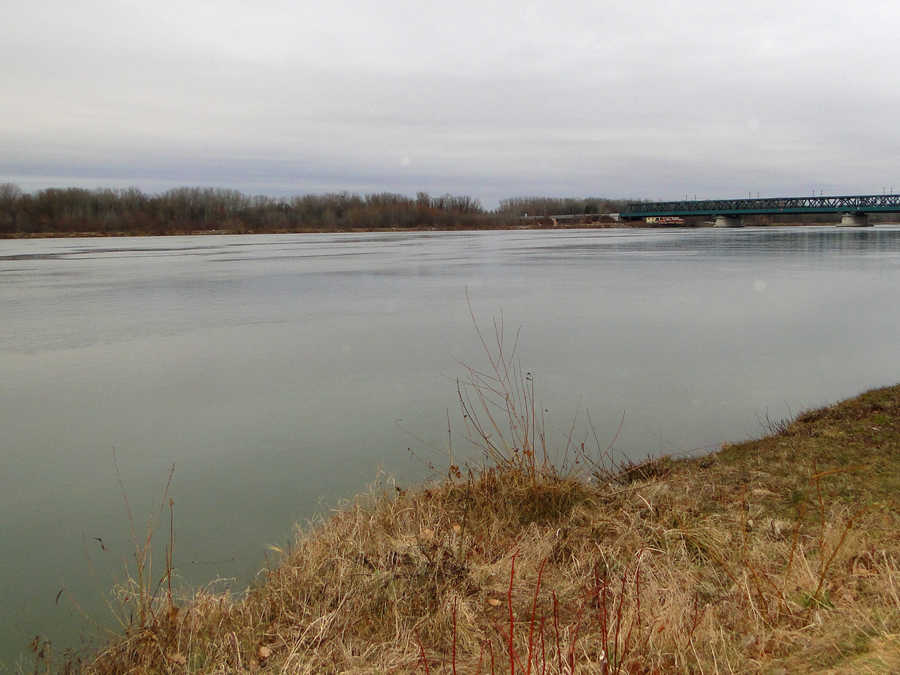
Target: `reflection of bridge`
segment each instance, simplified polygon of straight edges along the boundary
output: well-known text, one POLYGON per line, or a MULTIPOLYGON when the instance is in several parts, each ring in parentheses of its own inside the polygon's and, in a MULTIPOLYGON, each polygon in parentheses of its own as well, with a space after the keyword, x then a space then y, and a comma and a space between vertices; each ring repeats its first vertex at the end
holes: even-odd
POLYGON ((629 202, 619 216, 624 220, 635 220, 649 217, 676 216, 682 217, 703 216, 714 218, 717 227, 741 227, 741 215, 782 214, 824 214, 833 213, 842 215, 840 226, 869 226, 868 213, 900 213, 900 194, 885 195, 789 197, 781 198, 706 200, 659 202, 629 202))

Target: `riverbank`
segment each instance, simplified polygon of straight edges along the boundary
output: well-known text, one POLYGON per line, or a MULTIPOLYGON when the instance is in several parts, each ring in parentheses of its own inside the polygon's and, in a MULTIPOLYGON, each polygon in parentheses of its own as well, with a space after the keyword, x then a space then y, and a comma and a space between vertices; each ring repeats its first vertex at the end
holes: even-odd
POLYGON ((302 672, 506 672, 567 672, 572 664, 581 672, 897 672, 900 657, 900 387, 883 388, 771 427, 770 436, 725 447, 710 456, 682 459, 663 458, 637 465, 616 466, 582 455, 579 465, 592 467, 580 477, 557 472, 534 460, 534 450, 513 454, 498 467, 462 472, 451 466, 446 480, 412 490, 384 483, 298 534, 293 548, 265 571, 265 581, 238 600, 201 591, 185 602, 165 598, 132 608, 133 625, 83 667, 89 672, 277 671, 302 672))
POLYGON ((231 228, 200 230, 176 230, 163 232, 143 231, 117 231, 109 232, 91 231, 57 232, 52 231, 28 233, 0 234, 0 239, 85 238, 163 236, 245 235, 272 234, 284 235, 289 234, 323 234, 354 233, 358 234, 382 232, 398 233, 403 232, 455 232, 478 231, 581 229, 601 229, 644 226, 613 221, 609 222, 571 223, 557 225, 527 224, 502 224, 478 226, 467 225, 438 227, 434 226, 391 227, 368 228, 364 227, 335 229, 331 228, 295 228, 291 229, 271 228, 252 229, 231 228))
MULTIPOLYGON (((295 228, 291 229, 273 228, 250 229, 232 228, 197 230, 175 230, 162 232, 144 231, 115 231, 111 232, 89 231, 60 232, 54 231, 23 233, 0 233, 0 240, 33 239, 106 238, 131 237, 164 236, 244 235, 273 234, 279 235, 298 234, 336 234, 340 233, 359 234, 385 232, 393 233, 412 232, 463 232, 529 230, 568 230, 649 228, 659 230, 676 230, 709 228, 713 226, 712 222, 690 225, 669 226, 649 225, 641 221, 582 222, 566 222, 557 225, 536 223, 532 224, 502 224, 478 226, 466 225, 437 227, 433 226, 391 227, 368 228, 362 227, 337 229, 331 228, 295 228)), ((837 226, 833 223, 798 222, 751 225, 758 227, 813 227, 827 225, 837 226)), ((884 225, 895 225, 895 223, 878 223, 884 225)))

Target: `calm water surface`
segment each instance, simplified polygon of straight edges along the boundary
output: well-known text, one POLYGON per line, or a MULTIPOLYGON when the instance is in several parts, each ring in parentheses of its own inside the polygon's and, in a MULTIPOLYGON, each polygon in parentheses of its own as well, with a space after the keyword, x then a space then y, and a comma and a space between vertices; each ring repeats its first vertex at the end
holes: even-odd
POLYGON ((521 328, 521 365, 534 373, 552 439, 562 445, 575 411, 587 409, 602 439, 610 438, 626 413, 616 449, 632 455, 690 451, 762 434, 761 417, 777 418, 900 380, 900 228, 879 227, 662 231, 643 230, 150 238, 0 241, 0 666, 12 667, 25 644, 39 632, 61 645, 76 645, 109 624, 107 589, 122 578, 130 549, 128 517, 112 456, 114 452, 138 530, 160 501, 170 465, 177 465, 171 490, 176 512, 176 566, 183 582, 244 589, 264 563, 267 544, 284 545, 293 525, 363 489, 382 469, 406 481, 419 480, 446 457, 448 409, 458 454, 464 449, 454 383, 463 363, 484 363, 466 306, 467 287, 476 313, 486 322, 502 311, 508 331, 521 328))

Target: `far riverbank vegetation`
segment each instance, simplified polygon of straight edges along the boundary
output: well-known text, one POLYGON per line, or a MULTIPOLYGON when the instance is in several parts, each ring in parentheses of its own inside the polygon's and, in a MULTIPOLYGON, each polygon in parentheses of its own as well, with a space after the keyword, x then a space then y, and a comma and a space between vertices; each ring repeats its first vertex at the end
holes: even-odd
POLYGON ((574 223, 615 222, 602 214, 620 211, 625 201, 600 198, 567 198, 525 197, 502 200, 495 210, 486 210, 477 199, 462 195, 433 196, 420 191, 415 197, 391 193, 361 195, 348 193, 314 194, 280 198, 261 195, 248 195, 230 189, 182 187, 157 194, 147 194, 135 188, 118 189, 49 188, 30 194, 9 183, 0 185, 0 237, 83 234, 111 235, 128 234, 259 233, 278 232, 443 229, 485 229, 553 225, 549 217, 556 214, 577 214, 584 216, 574 223), (524 215, 546 217, 542 222, 524 215))
MULTIPOLYGON (((166 568, 157 580, 147 578, 139 545, 133 582, 120 590, 122 629, 96 652, 71 661, 68 667, 90 673, 158 672, 425 673, 800 673, 900 673, 900 385, 871 391, 836 405, 768 424, 765 438, 725 446, 713 454, 680 458, 656 457, 640 462, 615 457, 611 441, 592 431, 583 441, 568 435, 558 447, 549 447, 532 378, 503 347, 502 330, 497 331, 499 346, 484 368, 470 368, 458 387, 466 441, 474 443, 484 458, 477 464, 456 463, 452 435, 443 478, 414 488, 383 479, 368 492, 298 531, 292 547, 266 566, 257 584, 238 597, 204 589, 180 596, 170 583, 177 568, 177 541, 167 533, 166 568)), ((37 638, 38 668, 46 651, 37 638)))
MULTIPOLYGON (((516 197, 501 200, 496 209, 485 209, 478 199, 463 195, 430 195, 421 191, 414 197, 395 193, 355 194, 346 192, 279 197, 244 194, 233 189, 182 187, 151 195, 136 188, 119 189, 49 188, 29 193, 10 183, 0 184, 0 238, 55 236, 89 236, 271 233, 410 230, 429 230, 648 226, 643 220, 630 223, 617 222, 612 216, 625 208, 626 200, 601 197, 558 198, 552 197, 516 197)), ((833 214, 797 216, 754 216, 743 219, 747 225, 835 223, 833 214)), ((684 226, 701 226, 711 224, 700 218, 682 220, 684 226)))

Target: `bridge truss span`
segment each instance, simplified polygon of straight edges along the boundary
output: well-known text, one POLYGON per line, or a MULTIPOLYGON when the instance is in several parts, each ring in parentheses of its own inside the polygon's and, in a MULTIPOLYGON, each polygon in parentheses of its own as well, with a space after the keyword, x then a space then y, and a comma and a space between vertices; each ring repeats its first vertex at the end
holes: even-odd
POLYGON ((649 217, 672 216, 734 216, 769 214, 799 214, 832 213, 847 214, 900 213, 900 194, 884 194, 878 195, 787 197, 680 201, 655 202, 643 201, 629 202, 620 215, 621 219, 631 220, 649 217))

